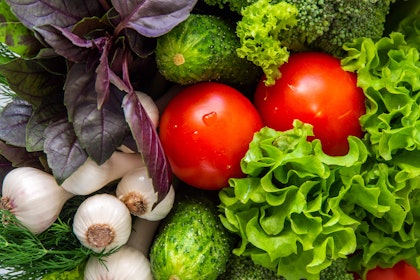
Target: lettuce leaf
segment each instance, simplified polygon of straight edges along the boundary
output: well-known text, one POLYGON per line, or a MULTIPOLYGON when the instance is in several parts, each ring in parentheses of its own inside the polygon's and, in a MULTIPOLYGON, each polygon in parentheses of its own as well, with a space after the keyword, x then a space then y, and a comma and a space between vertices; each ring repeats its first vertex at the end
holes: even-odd
POLYGON ((345 45, 344 49, 348 51, 348 56, 342 60, 343 68, 348 71, 356 72, 358 76, 358 84, 364 91, 367 98, 366 113, 361 119, 361 125, 366 131, 367 140, 376 156, 384 160, 391 160, 393 156, 403 150, 415 150, 420 148, 420 140, 418 136, 420 132, 420 109, 419 105, 420 93, 420 68, 419 51, 406 42, 402 33, 394 32, 376 42, 367 38, 361 38, 345 45))
POLYGON ((244 8, 241 13, 243 19, 237 23, 237 35, 240 39, 241 47, 237 49, 238 56, 242 58, 246 58, 257 66, 261 67, 266 77, 265 81, 266 85, 273 85, 280 75, 279 67, 287 61, 289 57, 289 52, 287 48, 281 44, 279 37, 280 31, 286 29, 290 26, 297 24, 296 16, 298 12, 297 8, 293 5, 283 1, 274 4, 267 0, 261 0, 244 8))
MULTIPOLYGON (((348 71, 356 72, 358 77, 358 85, 364 90, 366 97, 366 114, 359 119, 363 128, 366 132, 364 139, 374 163, 371 168, 364 171, 364 184, 377 193, 379 200, 389 208, 382 214, 369 211, 368 215, 363 211, 363 224, 357 229, 359 253, 354 255, 350 263, 351 267, 356 270, 364 271, 377 265, 384 267, 390 267, 403 258, 418 268, 420 263, 418 238, 419 234, 418 216, 419 186, 420 167, 418 160, 420 153, 420 106, 420 65, 418 45, 414 35, 418 30, 418 21, 412 18, 404 22, 407 33, 393 32, 377 41, 367 38, 360 38, 345 44, 344 49, 348 52, 348 56, 342 60, 343 68, 348 71)), ((367 205, 362 207, 367 210, 367 205)))
POLYGON ((249 256, 257 263, 274 270, 280 275, 289 280, 307 279, 312 280, 319 279, 320 272, 331 265, 332 261, 342 258, 349 258, 349 269, 361 274, 378 265, 390 267, 402 259, 415 264, 419 255, 418 230, 419 213, 412 210, 419 208, 420 194, 420 164, 417 160, 420 156, 420 150, 411 151, 405 150, 394 156, 391 161, 379 161, 369 148, 370 142, 353 136, 348 137, 350 148, 348 155, 333 158, 323 153, 320 140, 308 141, 308 136, 312 136, 312 126, 296 121, 293 129, 281 132, 265 127, 256 133, 247 153, 240 164, 247 178, 230 178, 230 186, 221 190, 219 194, 220 200, 221 219, 225 227, 240 236, 241 242, 234 250, 235 254, 249 256))
POLYGON ((261 129, 255 136, 246 155, 241 162, 243 170, 249 177, 230 179, 230 187, 223 189, 219 194, 221 201, 220 207, 222 211, 221 220, 226 227, 241 236, 242 241, 239 247, 234 250, 234 254, 251 256, 256 263, 277 270, 278 274, 290 280, 299 279, 319 279, 319 272, 329 266, 334 259, 343 258, 355 252, 357 245, 356 229, 360 225, 361 220, 351 216, 349 209, 356 207, 356 203, 370 206, 373 212, 381 214, 387 210, 386 206, 371 201, 378 193, 362 190, 370 196, 360 196, 356 201, 352 201, 349 194, 356 182, 364 180, 359 175, 368 155, 367 150, 361 139, 354 137, 349 138, 350 150, 347 155, 340 157, 333 157, 323 154, 319 140, 308 141, 307 137, 312 135, 312 126, 296 121, 292 130, 279 132, 267 127, 261 129))

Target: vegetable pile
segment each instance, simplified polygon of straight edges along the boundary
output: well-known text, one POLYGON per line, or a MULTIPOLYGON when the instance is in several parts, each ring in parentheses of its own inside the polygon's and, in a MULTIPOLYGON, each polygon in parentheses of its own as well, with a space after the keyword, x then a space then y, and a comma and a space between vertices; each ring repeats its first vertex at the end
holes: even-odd
POLYGON ((152 0, 44 1, 0 0, 0 95, 8 100, 0 110, 0 279, 197 279, 216 280, 253 279, 318 280, 381 279, 392 274, 403 279, 420 279, 420 178, 420 100, 420 6, 417 0, 346 1, 254 0, 152 0))

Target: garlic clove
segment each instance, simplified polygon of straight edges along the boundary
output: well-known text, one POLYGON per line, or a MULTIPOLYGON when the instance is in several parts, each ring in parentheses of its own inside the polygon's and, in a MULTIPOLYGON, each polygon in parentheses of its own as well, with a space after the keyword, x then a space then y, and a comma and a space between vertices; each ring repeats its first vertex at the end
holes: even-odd
POLYGON ((61 186, 66 190, 76 195, 89 195, 99 190, 108 184, 121 178, 126 173, 132 169, 145 166, 145 164, 142 155, 138 153, 126 153, 117 151, 112 154, 110 158, 101 165, 99 165, 90 158, 87 159, 84 164, 77 169, 74 173, 63 182, 61 186))
POLYGON ((20 167, 14 169, 7 174, 3 182, 1 204, 1 208, 9 211, 27 228, 34 234, 38 234, 49 228, 56 220, 65 202, 75 195, 68 192, 59 186, 52 175, 41 170, 31 167, 20 167))
POLYGON ((157 205, 155 205, 158 199, 158 194, 154 188, 152 179, 150 178, 146 167, 136 168, 124 175, 118 184, 116 190, 116 195, 127 207, 133 215, 150 220, 159 220, 164 218, 173 206, 175 194, 174 190, 172 186, 169 192, 163 200, 157 205))
POLYGON ((96 194, 86 199, 78 208, 74 217, 73 226, 73 231, 83 246, 91 249, 95 252, 105 252, 123 245, 127 242, 131 232, 132 221, 130 212, 124 204, 117 198, 110 194, 96 194))
POLYGON ((151 211, 153 204, 158 200, 158 194, 155 192, 152 180, 149 176, 148 173, 147 167, 140 167, 132 170, 123 176, 117 186, 116 191, 116 196, 125 204, 132 214, 139 217, 146 213, 151 211))
POLYGON ((161 220, 166 217, 172 208, 174 203, 175 197, 175 191, 172 185, 171 186, 169 190, 169 191, 163 200, 152 209, 153 210, 141 216, 144 219, 152 221, 156 221, 161 220))
POLYGON ((130 279, 151 280, 153 279, 150 266, 150 263, 146 256, 138 250, 129 246, 124 245, 117 251, 106 257, 103 257, 103 262, 93 255, 87 261, 84 274, 84 279, 87 280, 110 279, 130 279))

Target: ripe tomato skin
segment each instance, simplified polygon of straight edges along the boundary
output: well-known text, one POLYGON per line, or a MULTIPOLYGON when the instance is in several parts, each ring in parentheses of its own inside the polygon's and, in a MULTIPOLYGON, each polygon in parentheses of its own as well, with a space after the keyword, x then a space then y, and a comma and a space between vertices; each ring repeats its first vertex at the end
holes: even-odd
POLYGON ((356 75, 343 70, 338 59, 330 55, 318 52, 304 52, 291 55, 288 62, 279 67, 282 75, 273 86, 266 87, 262 79, 257 87, 254 99, 254 103, 260 114, 265 125, 281 131, 292 128, 293 120, 298 119, 303 122, 312 124, 315 137, 321 140, 324 152, 333 156, 346 154, 349 150, 347 136, 352 135, 362 138, 363 134, 358 118, 365 113, 365 97, 363 91, 357 85, 356 75))
POLYGON ((420 280, 420 276, 415 268, 404 261, 400 261, 395 265, 391 268, 383 268, 377 267, 369 271, 366 276, 366 280, 420 280))
POLYGON ((173 172, 179 179, 192 186, 203 189, 212 190, 217 190, 228 185, 228 179, 232 177, 243 177, 240 167, 240 162, 247 150, 255 132, 261 129, 263 125, 260 117, 252 102, 235 89, 224 84, 213 82, 205 82, 186 87, 172 99, 164 110, 161 117, 159 127, 160 140, 173 172))

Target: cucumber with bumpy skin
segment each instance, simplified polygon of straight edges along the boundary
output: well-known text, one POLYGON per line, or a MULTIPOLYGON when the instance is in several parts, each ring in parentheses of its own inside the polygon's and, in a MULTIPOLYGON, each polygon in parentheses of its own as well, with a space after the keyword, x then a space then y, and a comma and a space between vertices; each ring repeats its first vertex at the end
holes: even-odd
POLYGON ((227 263, 234 245, 234 236, 221 224, 215 204, 201 198, 193 197, 185 197, 176 202, 169 216, 165 218, 161 228, 152 244, 149 256, 150 260, 152 273, 155 280, 210 280, 215 279, 225 271, 227 263))
POLYGON ((235 25, 219 17, 211 15, 191 14, 185 21, 181 23, 166 34, 158 38, 155 52, 157 65, 160 72, 167 80, 183 85, 187 85, 205 81, 217 81, 238 87, 243 87, 252 86, 256 84, 261 76, 261 71, 257 66, 243 58, 237 56, 236 49, 240 47, 240 42, 238 37, 236 36, 235 25))

